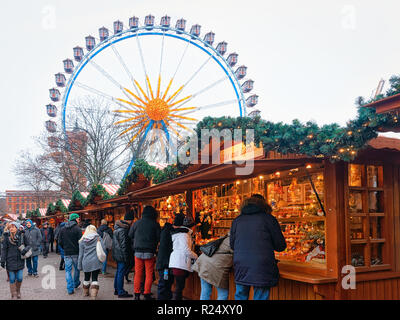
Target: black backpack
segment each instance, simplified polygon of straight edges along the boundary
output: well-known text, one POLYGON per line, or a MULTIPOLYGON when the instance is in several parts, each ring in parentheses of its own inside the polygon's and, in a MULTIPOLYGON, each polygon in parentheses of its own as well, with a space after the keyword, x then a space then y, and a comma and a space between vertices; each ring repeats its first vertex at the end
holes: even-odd
POLYGON ((225 236, 210 242, 200 247, 201 252, 208 256, 208 257, 212 257, 214 254, 219 248, 222 243, 227 237, 229 235, 225 235, 225 236))

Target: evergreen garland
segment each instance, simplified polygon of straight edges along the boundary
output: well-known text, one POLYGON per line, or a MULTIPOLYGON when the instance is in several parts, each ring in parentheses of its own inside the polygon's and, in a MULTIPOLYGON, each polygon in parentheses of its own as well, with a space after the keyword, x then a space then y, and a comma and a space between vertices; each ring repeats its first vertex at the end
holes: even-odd
POLYGON ((79 209, 75 204, 75 202, 79 202, 82 208, 83 208, 87 205, 88 201, 87 199, 83 197, 80 191, 76 190, 77 191, 74 191, 72 196, 71 201, 68 207, 68 211, 73 211, 79 209))
POLYGON ((50 216, 56 213, 56 207, 52 204, 54 203, 49 203, 48 208, 47 206, 46 216, 50 216))
POLYGON ((377 137, 379 129, 386 127, 399 127, 396 117, 390 114, 376 114, 375 109, 362 107, 358 107, 358 115, 356 119, 348 122, 346 127, 342 127, 337 124, 331 124, 320 127, 315 122, 308 122, 304 124, 297 120, 293 120, 291 124, 278 123, 274 123, 264 120, 259 117, 253 118, 244 117, 244 118, 221 117, 219 118, 207 117, 198 123, 196 130, 198 136, 199 148, 201 148, 201 129, 228 129, 233 133, 233 129, 241 129, 243 134, 243 142, 246 138, 245 133, 247 129, 254 129, 254 143, 259 146, 261 142, 265 152, 272 151, 276 151, 283 154, 291 153, 317 157, 326 157, 334 161, 342 160, 347 161, 353 160, 356 156, 359 150, 365 147, 368 141, 377 137))
POLYGON ((59 212, 66 213, 68 212, 68 208, 66 207, 65 206, 61 199, 59 199, 56 203, 55 208, 55 212, 59 212))
POLYGON ((140 174, 142 174, 147 180, 151 181, 156 184, 157 184, 176 178, 187 171, 188 165, 176 164, 169 165, 162 170, 150 165, 143 159, 138 159, 128 175, 125 177, 121 183, 121 186, 117 194, 120 195, 124 195, 127 191, 129 186, 134 183, 138 180, 140 174))
POLYGON ((109 194, 106 190, 102 185, 93 185, 88 196, 86 200, 86 205, 89 204, 94 204, 95 202, 95 198, 98 196, 100 196, 102 200, 107 200, 113 198, 113 196, 109 195, 109 194))

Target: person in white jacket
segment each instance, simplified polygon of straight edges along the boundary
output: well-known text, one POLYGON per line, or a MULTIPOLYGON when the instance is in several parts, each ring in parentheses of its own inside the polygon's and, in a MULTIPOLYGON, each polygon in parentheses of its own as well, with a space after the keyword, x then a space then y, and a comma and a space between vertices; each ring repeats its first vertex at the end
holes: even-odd
POLYGON ((169 266, 174 276, 176 283, 175 285, 174 300, 182 300, 182 293, 184 289, 185 285, 185 281, 189 274, 189 272, 193 272, 192 267, 198 256, 192 250, 192 230, 188 228, 183 226, 185 216, 182 214, 177 214, 174 221, 173 228, 171 232, 173 246, 173 250, 170 257, 169 266))

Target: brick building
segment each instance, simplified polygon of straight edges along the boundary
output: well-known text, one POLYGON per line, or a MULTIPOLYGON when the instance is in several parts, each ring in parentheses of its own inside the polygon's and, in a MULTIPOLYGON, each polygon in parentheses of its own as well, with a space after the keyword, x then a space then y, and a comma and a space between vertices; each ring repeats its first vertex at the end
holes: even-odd
POLYGON ((43 207, 43 208, 47 207, 50 202, 54 202, 58 200, 60 196, 58 191, 34 191, 12 190, 6 190, 6 205, 7 213, 17 214, 15 215, 19 216, 21 214, 25 214, 29 210, 35 210, 36 208, 43 207))

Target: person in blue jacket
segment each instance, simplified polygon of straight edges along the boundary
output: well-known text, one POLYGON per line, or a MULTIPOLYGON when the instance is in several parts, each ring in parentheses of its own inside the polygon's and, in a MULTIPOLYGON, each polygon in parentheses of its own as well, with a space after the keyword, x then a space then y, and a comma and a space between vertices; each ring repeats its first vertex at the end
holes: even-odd
POLYGON ((230 245, 233 252, 233 264, 236 287, 235 300, 248 300, 250 287, 253 286, 254 296, 254 300, 269 300, 270 288, 277 285, 279 277, 279 272, 276 258, 275 260, 274 250, 280 252, 286 249, 286 243, 279 224, 276 218, 271 214, 272 210, 261 195, 255 194, 243 202, 241 213, 233 222, 231 229, 230 245))

